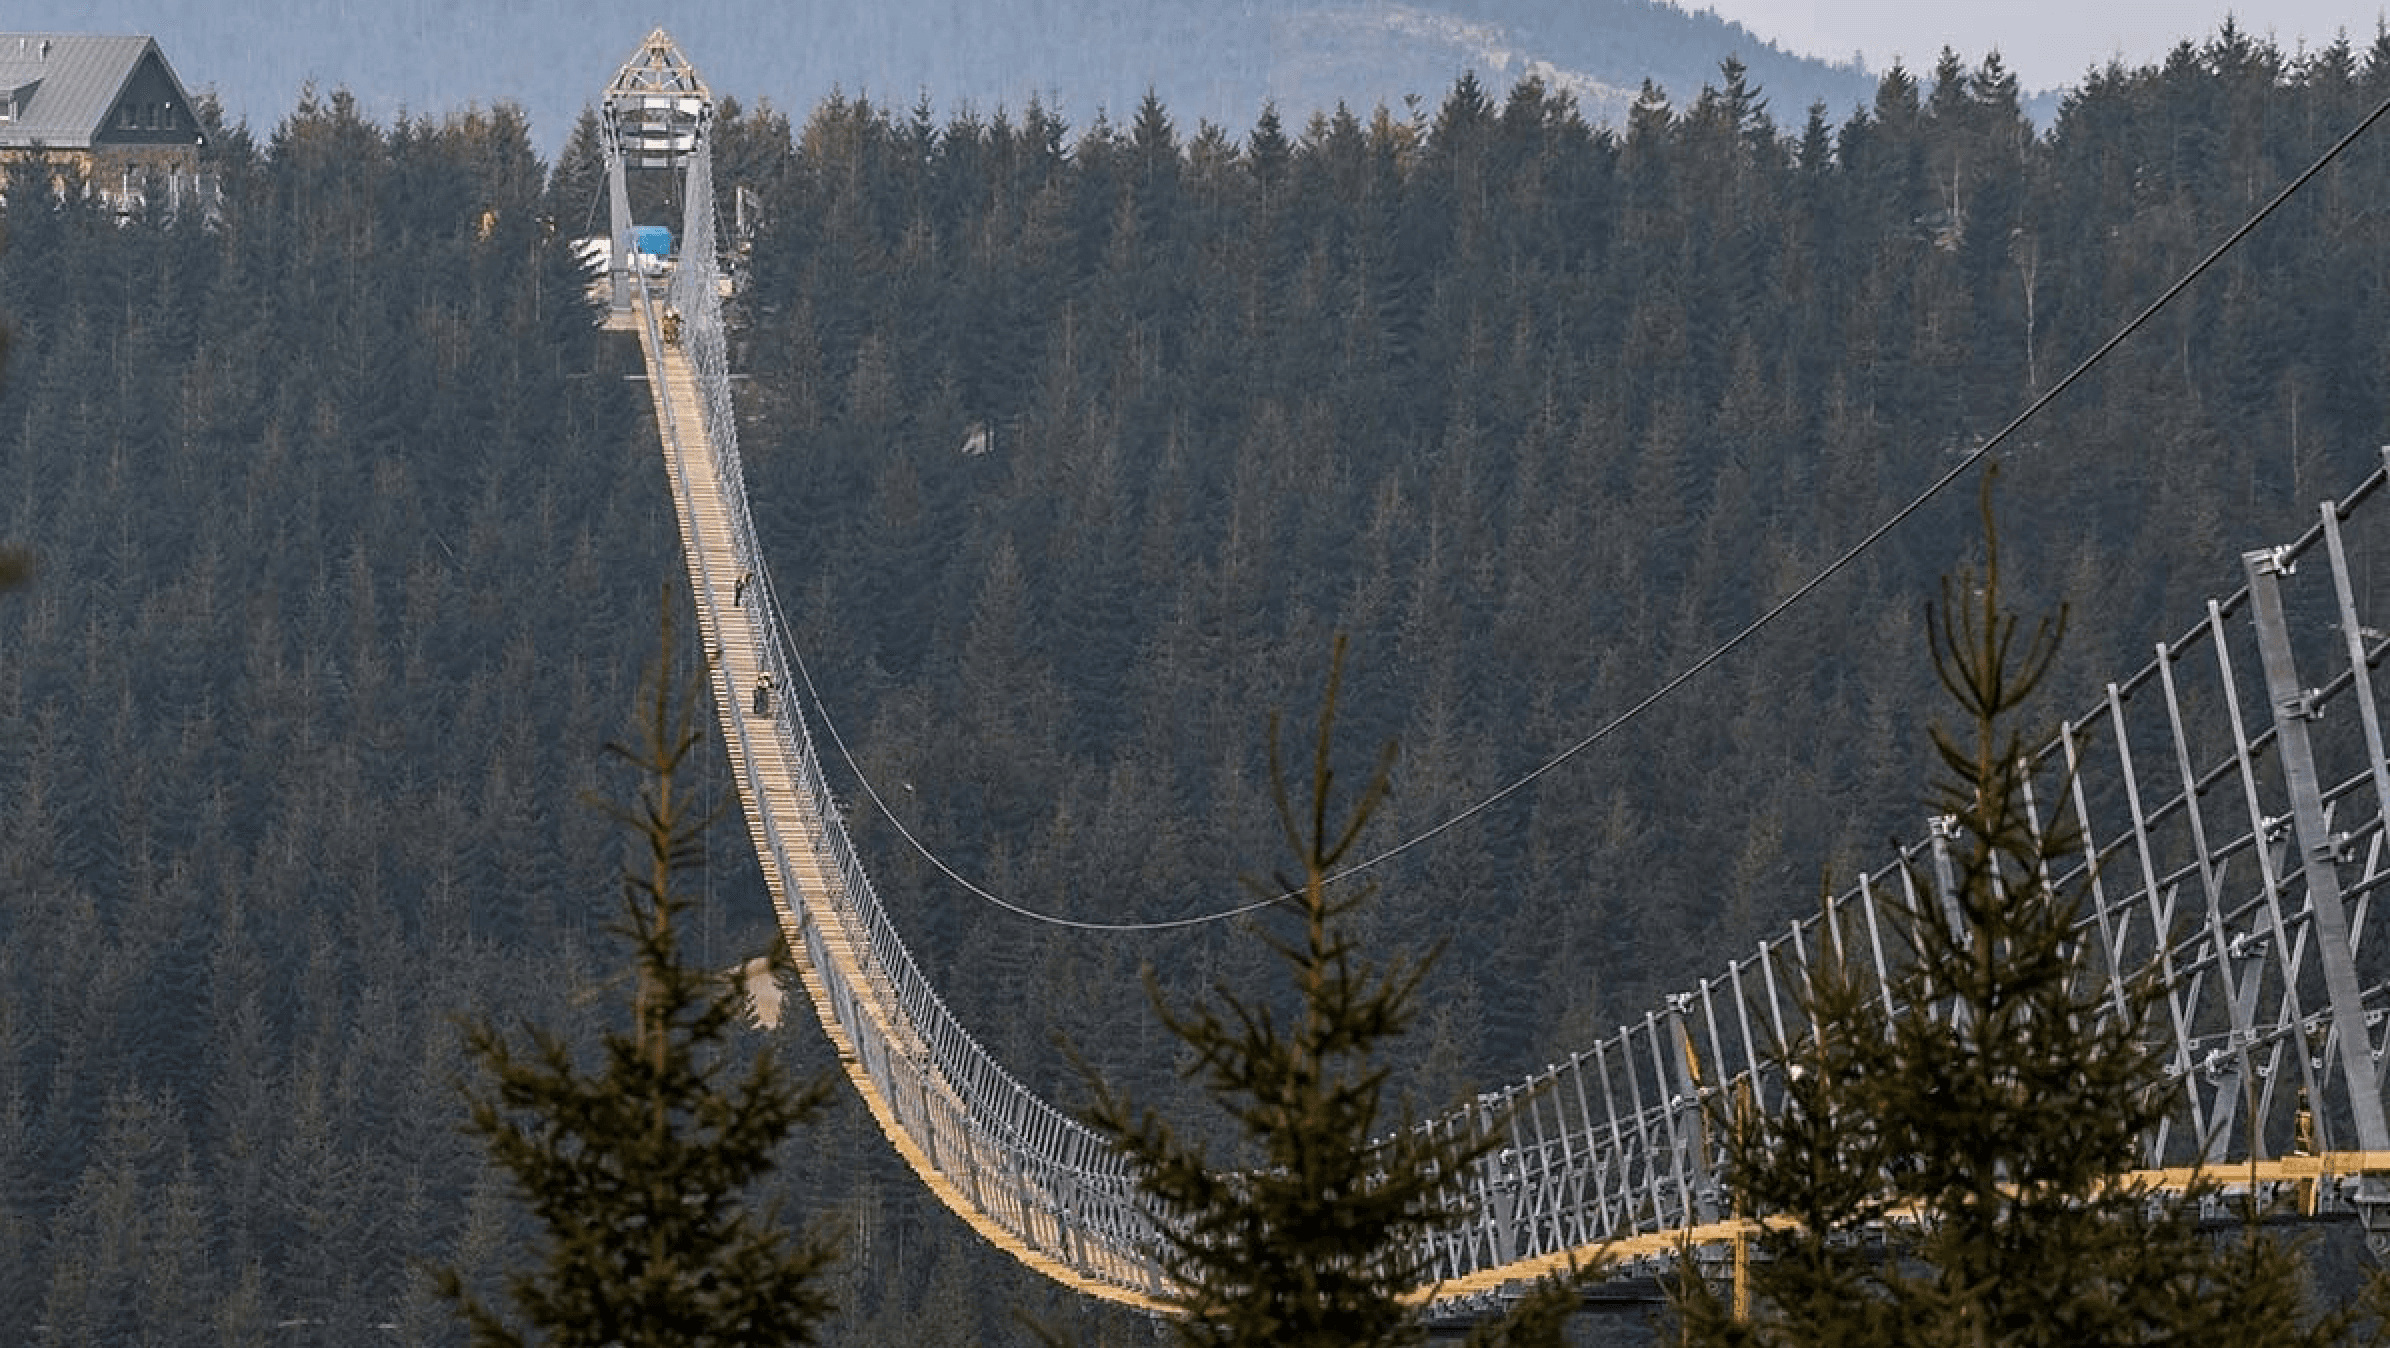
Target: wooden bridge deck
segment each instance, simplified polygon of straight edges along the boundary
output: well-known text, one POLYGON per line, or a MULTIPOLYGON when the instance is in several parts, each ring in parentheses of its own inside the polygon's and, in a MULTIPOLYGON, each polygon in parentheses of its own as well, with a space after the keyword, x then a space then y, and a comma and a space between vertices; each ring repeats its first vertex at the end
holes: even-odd
MULTIPOLYGON (((1123 1258, 1087 1261, 1088 1244, 1070 1239, 1037 1204, 1006 1201, 989 1189, 1011 1182, 1002 1150, 985 1130, 974 1127, 962 1096, 930 1065, 935 1059, 897 1000, 898 991, 869 949, 869 933, 852 925, 838 894, 837 860, 825 845, 829 826, 800 784, 783 737, 752 732, 737 708, 751 705, 769 666, 764 648, 769 621, 756 611, 762 591, 739 567, 733 525, 705 428, 704 400, 688 354, 633 308, 627 321, 617 314, 606 326, 639 334, 659 433, 667 455, 683 551, 692 586, 717 719, 739 781, 743 813, 799 979, 816 1007, 842 1067, 891 1145, 938 1198, 993 1244, 1042 1274, 1085 1293, 1149 1310, 1163 1309, 1155 1298, 1086 1271, 1085 1262, 1107 1263, 1122 1281, 1144 1276, 1123 1258), (839 1011, 837 987, 852 990, 848 1003, 887 1049, 878 1077, 839 1011), (950 1154, 936 1159, 894 1105, 906 1093, 917 1111, 950 1124, 935 1131, 950 1154), (1019 1229, 994 1219, 989 1207, 1012 1208, 1019 1229), (1059 1257, 1071 1245, 1081 1263, 1059 1257), (965 1193, 957 1174, 976 1192, 965 1193)), ((766 693, 773 716, 794 713, 788 689, 772 688, 766 693)))

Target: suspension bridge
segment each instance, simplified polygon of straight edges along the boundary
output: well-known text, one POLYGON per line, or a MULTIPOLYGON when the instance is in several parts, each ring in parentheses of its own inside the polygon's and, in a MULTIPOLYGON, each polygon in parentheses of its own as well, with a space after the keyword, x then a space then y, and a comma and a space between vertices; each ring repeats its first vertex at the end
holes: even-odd
MULTIPOLYGON (((2296 1217, 2360 1219, 2377 1254, 2390 1247, 2390 1128, 2385 1122, 2383 1064, 2390 1028, 2390 918, 2374 901, 2390 874, 2390 771, 2374 674, 2390 643, 2373 563, 2390 561, 2390 449, 2379 468, 2296 538, 2243 553, 2244 587, 2201 611, 2143 667, 2101 688, 2033 759, 2033 817, 2079 827, 2085 848, 2055 883, 2088 893, 2078 941, 2082 971, 2124 1006, 2131 980, 2155 969, 2162 988, 2149 1028, 2161 1041, 2171 1113, 2141 1141, 2137 1177, 2152 1188, 2180 1188, 2199 1177, 2296 1217)), ((845 1071, 889 1142, 925 1185, 979 1234, 1044 1276, 1110 1301, 1161 1310, 1156 1231, 1124 1158, 1007 1072, 949 1011, 894 929, 842 824, 796 696, 802 686, 747 503, 726 364, 709 142, 713 100, 694 68, 660 29, 618 73, 602 103, 612 225, 607 320, 640 340, 720 719, 749 830, 798 974, 845 1071), (679 173, 684 211, 674 262, 659 268, 632 254, 627 171, 679 173)), ((1953 858, 1946 825, 1928 825, 1923 837, 1754 951, 1539 1074, 1497 1085, 1423 1126, 1492 1143, 1464 1176, 1468 1216, 1433 1235, 1422 1301, 1457 1317, 1555 1269, 1605 1258, 1616 1273, 1656 1272, 1684 1246, 1729 1242, 1742 1228, 1719 1181, 1724 1151, 1707 1122, 1730 1092, 1763 1112, 1783 1107, 1786 1075, 1771 1046, 1799 1042, 1807 963, 1828 948, 1847 952, 1889 1005, 1912 914, 1945 905, 1953 858)))

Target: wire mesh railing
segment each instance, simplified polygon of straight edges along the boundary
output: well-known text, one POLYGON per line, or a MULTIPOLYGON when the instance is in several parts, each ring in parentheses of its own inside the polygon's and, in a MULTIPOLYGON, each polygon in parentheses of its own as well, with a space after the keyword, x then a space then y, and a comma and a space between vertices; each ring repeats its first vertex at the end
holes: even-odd
MULTIPOLYGON (((706 209, 710 194, 701 156, 692 162, 684 247, 666 291, 678 341, 668 341, 650 289, 640 291, 650 351, 679 353, 693 376, 697 416, 669 418, 677 491, 692 501, 705 492, 728 536, 721 540, 734 605, 713 621, 751 626, 760 683, 778 692, 761 715, 727 682, 716 688, 768 871, 781 878, 783 930, 819 980, 818 1010, 855 1056, 879 1116, 910 1160, 983 1231, 1043 1266, 1075 1270, 1092 1290, 1114 1289, 1140 1299, 1159 1291, 1151 1256, 1154 1235, 1124 1161, 1081 1123, 1040 1098, 1002 1067, 955 1017, 921 972, 878 898, 863 862, 849 840, 793 692, 802 683, 777 622, 778 607, 747 505, 730 397, 706 209)), ((699 577, 700 595, 720 594, 720 573, 699 577)), ((669 381, 671 361, 660 358, 652 378, 669 381)))

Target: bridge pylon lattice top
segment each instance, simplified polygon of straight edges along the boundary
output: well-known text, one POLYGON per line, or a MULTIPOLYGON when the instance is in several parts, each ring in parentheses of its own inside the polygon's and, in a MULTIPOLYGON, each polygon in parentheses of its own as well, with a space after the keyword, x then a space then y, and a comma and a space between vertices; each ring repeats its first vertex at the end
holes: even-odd
POLYGON ((618 148, 630 168, 681 168, 711 118, 713 103, 709 88, 666 31, 659 27, 647 37, 636 54, 622 66, 604 93, 603 112, 610 148, 618 148))

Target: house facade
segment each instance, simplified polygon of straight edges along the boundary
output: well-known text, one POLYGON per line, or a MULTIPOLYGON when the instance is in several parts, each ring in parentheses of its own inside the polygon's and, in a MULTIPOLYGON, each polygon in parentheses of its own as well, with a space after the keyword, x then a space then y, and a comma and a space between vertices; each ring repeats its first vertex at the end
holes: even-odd
POLYGON ((204 136, 186 90, 153 38, 143 36, 0 33, 0 165, 36 158, 53 166, 62 189, 70 172, 123 209, 138 200, 144 182, 155 176, 177 197, 196 184, 204 136))

